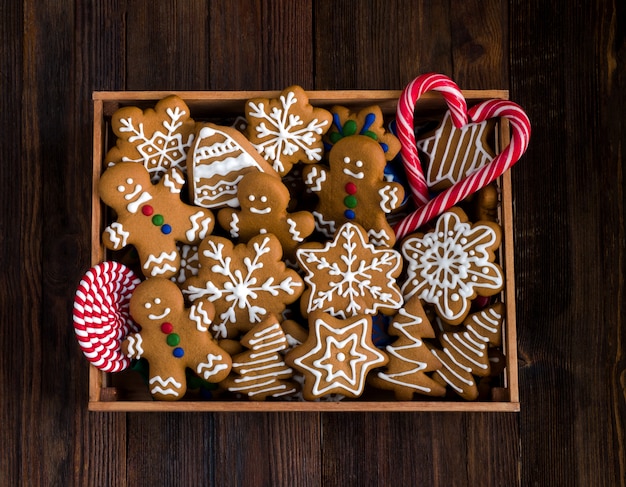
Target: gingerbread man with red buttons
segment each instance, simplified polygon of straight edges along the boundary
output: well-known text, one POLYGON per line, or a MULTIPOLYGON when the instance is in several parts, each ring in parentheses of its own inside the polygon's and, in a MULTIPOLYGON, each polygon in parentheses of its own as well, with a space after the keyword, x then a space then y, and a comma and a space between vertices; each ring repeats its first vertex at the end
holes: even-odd
POLYGON ((186 368, 190 368, 198 376, 211 383, 220 382, 227 377, 232 367, 232 360, 229 354, 220 347, 210 334, 209 327, 215 315, 215 308, 208 299, 199 299, 189 308, 185 308, 183 295, 175 283, 165 278, 149 278, 138 285, 130 300, 130 315, 141 327, 141 331, 129 335, 121 345, 122 352, 131 359, 145 358, 149 363, 149 389, 154 399, 171 401, 181 399, 187 391, 186 368))
POLYGON ((331 149, 329 155, 329 169, 319 164, 304 166, 303 171, 304 182, 310 190, 319 196, 319 202, 313 214, 316 220, 316 228, 332 239, 336 230, 347 222, 357 223, 366 229, 372 244, 383 246, 393 246, 396 240, 395 233, 387 221, 386 215, 401 206, 404 196, 404 189, 401 184, 385 181, 384 172, 387 163, 384 150, 377 141, 367 135, 350 135, 339 140, 331 149))
POLYGON ((214 225, 214 216, 210 210, 185 204, 179 197, 185 181, 182 172, 176 168, 170 169, 156 185, 152 184, 150 175, 143 165, 133 162, 122 162, 109 167, 103 174, 99 183, 99 192, 101 200, 116 211, 117 219, 104 230, 102 240, 105 246, 112 250, 119 250, 131 244, 137 249, 143 274, 147 277, 160 277, 169 278, 176 275, 180 267, 180 255, 175 242, 197 244, 213 231, 214 225))

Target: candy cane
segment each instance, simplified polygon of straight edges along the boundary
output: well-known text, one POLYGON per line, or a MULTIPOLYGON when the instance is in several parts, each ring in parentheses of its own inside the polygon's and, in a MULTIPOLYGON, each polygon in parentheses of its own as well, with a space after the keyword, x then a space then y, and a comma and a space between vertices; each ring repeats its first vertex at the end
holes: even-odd
POLYGON ((473 107, 468 113, 473 122, 479 123, 490 118, 501 117, 508 119, 510 123, 511 133, 510 143, 496 158, 489 163, 455 184, 403 219, 394 229, 398 239, 402 238, 445 211, 471 194, 493 181, 516 163, 527 149, 531 131, 530 121, 520 106, 508 100, 488 100, 473 107))
POLYGON ((398 103, 396 115, 397 135, 401 143, 401 156, 406 172, 408 181, 412 190, 414 201, 418 207, 427 203, 429 199, 429 191, 418 154, 417 149, 414 130, 414 111, 416 102, 426 91, 436 91, 442 94, 450 110, 453 123, 458 129, 467 123, 467 105, 459 87, 449 78, 443 75, 435 73, 430 73, 419 76, 406 86, 402 93, 398 103))

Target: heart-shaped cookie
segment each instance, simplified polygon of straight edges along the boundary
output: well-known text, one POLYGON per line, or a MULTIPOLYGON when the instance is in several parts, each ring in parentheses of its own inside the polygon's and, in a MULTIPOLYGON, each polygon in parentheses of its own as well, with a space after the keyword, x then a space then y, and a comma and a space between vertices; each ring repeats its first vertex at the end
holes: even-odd
MULTIPOLYGON (((470 109, 467 113, 471 122, 479 123, 492 118, 504 118, 509 121, 511 133, 509 145, 502 150, 492 161, 473 172, 433 198, 422 203, 423 197, 415 203, 419 206, 414 212, 407 216, 394 228, 397 238, 400 239, 447 210, 465 198, 493 181, 516 163, 526 151, 529 142, 531 130, 529 119, 522 108, 514 102, 498 99, 485 101, 470 109)), ((405 164, 407 171, 412 174, 411 185, 416 181, 423 178, 423 186, 427 185, 421 167, 415 148, 414 163, 405 164)), ((421 188, 422 182, 416 182, 421 188)))

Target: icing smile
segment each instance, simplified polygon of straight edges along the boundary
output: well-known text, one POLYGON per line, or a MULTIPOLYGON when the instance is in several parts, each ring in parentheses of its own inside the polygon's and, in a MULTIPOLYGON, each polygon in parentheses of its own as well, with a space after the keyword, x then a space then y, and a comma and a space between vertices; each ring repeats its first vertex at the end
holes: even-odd
POLYGON ((148 318, 152 320, 160 320, 164 318, 169 315, 170 311, 171 311, 170 308, 165 308, 165 309, 162 314, 158 315, 154 314, 148 314, 148 318))
POLYGON ((263 208, 264 209, 259 209, 252 207, 251 206, 250 211, 251 213, 263 215, 263 214, 267 214, 271 212, 271 207, 263 208))

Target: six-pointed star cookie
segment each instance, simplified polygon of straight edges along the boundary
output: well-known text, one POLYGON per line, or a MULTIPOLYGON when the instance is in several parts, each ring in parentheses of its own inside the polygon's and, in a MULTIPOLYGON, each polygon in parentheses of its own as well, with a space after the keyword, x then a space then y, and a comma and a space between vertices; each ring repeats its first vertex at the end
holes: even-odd
POLYGON ((385 365, 388 361, 388 357, 374 346, 371 339, 372 321, 371 316, 361 315, 343 320, 333 317, 327 313, 316 311, 309 316, 309 336, 305 342, 288 353, 286 362, 304 374, 303 397, 307 400, 314 400, 333 393, 355 398, 362 394, 368 372, 374 368, 385 365))
POLYGON ((314 243, 302 245, 297 252, 298 261, 307 274, 304 278, 309 287, 303 295, 301 303, 302 312, 305 316, 316 309, 344 318, 361 314, 391 313, 402 306, 403 300, 396 279, 401 271, 401 256, 397 251, 384 247, 376 247, 369 243, 366 232, 361 226, 353 223, 345 223, 336 234, 334 240, 324 245, 314 243))

